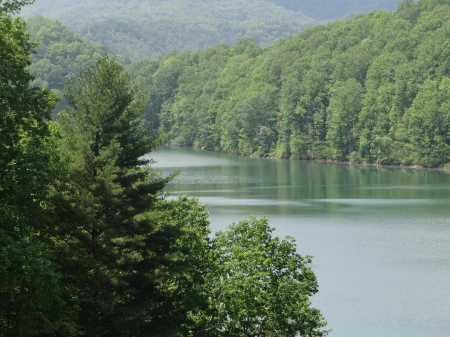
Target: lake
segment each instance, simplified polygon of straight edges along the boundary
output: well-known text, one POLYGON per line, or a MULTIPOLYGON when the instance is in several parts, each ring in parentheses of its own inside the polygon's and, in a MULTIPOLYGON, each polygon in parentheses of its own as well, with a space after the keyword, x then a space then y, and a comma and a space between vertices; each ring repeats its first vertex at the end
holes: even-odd
POLYGON ((267 217, 277 236, 283 237, 287 235, 295 237, 300 255, 314 255, 312 267, 318 278, 320 292, 312 298, 313 305, 321 310, 333 331, 329 336, 340 337, 397 337, 450 336, 450 174, 437 170, 366 166, 305 161, 294 161, 250 158, 185 148, 171 148, 163 147, 148 155, 158 163, 152 165, 168 174, 180 168, 180 173, 168 187, 173 195, 184 194, 197 198, 207 205, 213 232, 225 229, 228 224, 239 221, 250 215, 267 217))

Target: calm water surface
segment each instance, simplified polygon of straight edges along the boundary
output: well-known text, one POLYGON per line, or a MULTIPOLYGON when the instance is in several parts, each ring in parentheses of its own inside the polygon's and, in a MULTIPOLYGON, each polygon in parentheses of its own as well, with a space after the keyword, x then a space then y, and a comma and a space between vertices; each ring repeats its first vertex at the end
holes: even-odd
POLYGON ((158 162, 152 166, 168 173, 181 168, 181 172, 168 188, 175 194, 186 194, 206 203, 211 216, 212 231, 224 230, 228 224, 244 219, 249 215, 268 217, 278 236, 290 235, 296 238, 300 255, 314 255, 312 267, 319 280, 320 291, 312 300, 315 307, 321 310, 333 330, 331 337, 397 337, 450 336, 450 174, 436 170, 408 169, 297 161, 287 161, 249 158, 184 148, 160 148, 148 156, 158 162))

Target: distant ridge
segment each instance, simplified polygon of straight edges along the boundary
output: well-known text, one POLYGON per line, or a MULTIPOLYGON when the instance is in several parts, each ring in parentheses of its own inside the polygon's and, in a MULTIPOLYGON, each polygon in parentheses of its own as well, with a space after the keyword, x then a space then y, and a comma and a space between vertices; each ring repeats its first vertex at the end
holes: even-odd
POLYGON ((395 10, 400 0, 376 0, 372 1, 362 0, 311 0, 307 1, 297 0, 268 0, 282 7, 296 11, 300 11, 306 15, 316 20, 333 20, 341 18, 348 14, 368 12, 374 10, 395 10))
POLYGON ((156 58, 173 50, 179 52, 202 49, 217 44, 226 44, 231 45, 242 38, 252 38, 257 43, 263 46, 271 45, 278 39, 286 37, 318 23, 301 12, 280 5, 269 0, 214 0, 179 0, 161 1, 155 0, 139 1, 111 0, 107 2, 98 0, 37 0, 34 5, 26 7, 21 14, 25 17, 39 15, 62 22, 77 33, 95 42, 105 45, 114 52, 125 56, 134 61, 147 57, 156 58))

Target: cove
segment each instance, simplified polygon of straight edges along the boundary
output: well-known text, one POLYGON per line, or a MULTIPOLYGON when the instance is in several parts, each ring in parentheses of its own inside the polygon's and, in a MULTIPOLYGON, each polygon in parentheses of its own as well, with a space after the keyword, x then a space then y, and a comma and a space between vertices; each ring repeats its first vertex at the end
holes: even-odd
POLYGON ((225 229, 228 224, 244 219, 249 215, 266 216, 276 235, 282 237, 287 235, 295 237, 300 255, 314 255, 312 267, 318 278, 320 292, 312 298, 313 305, 321 310, 333 331, 330 336, 342 337, 417 336, 450 336, 450 174, 437 170, 366 166, 306 161, 258 159, 185 148, 161 147, 147 156, 157 161, 153 166, 167 174, 182 170, 166 189, 173 195, 184 194, 197 198, 207 205, 213 232, 225 229))

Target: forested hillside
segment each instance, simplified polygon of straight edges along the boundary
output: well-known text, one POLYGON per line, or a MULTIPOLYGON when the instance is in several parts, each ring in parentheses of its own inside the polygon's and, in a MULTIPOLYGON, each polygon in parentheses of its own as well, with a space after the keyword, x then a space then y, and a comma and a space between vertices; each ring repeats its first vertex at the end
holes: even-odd
POLYGON ((333 20, 341 18, 349 14, 368 12, 374 10, 395 10, 400 0, 379 0, 375 1, 357 0, 311 0, 307 1, 291 0, 269 0, 272 2, 280 6, 297 11, 299 11, 312 18, 318 20, 333 20))
POLYGON ((60 90, 69 75, 78 75, 81 71, 95 62, 95 58, 103 52, 101 47, 93 42, 82 38, 78 35, 59 22, 48 19, 40 16, 28 19, 26 29, 30 34, 30 41, 37 44, 35 51, 31 56, 31 60, 30 71, 36 78, 34 85, 56 90, 60 98, 60 103, 56 106, 55 111, 61 110, 65 105, 65 101, 60 90))
POLYGON ((238 154, 306 159, 329 159, 386 164, 419 165, 430 167, 440 166, 449 162, 450 94, 450 0, 423 0, 416 4, 411 0, 403 0, 395 13, 383 11, 360 15, 356 19, 308 29, 294 37, 278 41, 275 45, 264 49, 250 40, 243 40, 233 47, 218 45, 205 50, 177 55, 171 53, 162 61, 144 60, 133 66, 132 74, 147 83, 151 98, 146 109, 146 118, 167 133, 172 144, 191 145, 238 154))
POLYGON ((286 37, 316 23, 298 11, 292 11, 266 0, 214 0, 181 0, 161 1, 157 0, 137 1, 112 0, 107 2, 98 0, 85 0, 81 1, 69 0, 54 1, 46 0, 37 0, 34 5, 24 10, 22 14, 28 17, 40 14, 51 19, 58 20, 79 34, 93 41, 105 45, 117 54, 123 55, 135 61, 146 57, 155 58, 160 55, 165 55, 171 50, 184 51, 202 49, 219 43, 232 44, 243 38, 252 38, 260 45, 270 45, 282 37, 286 37))
POLYGON ((30 71, 41 80, 36 84, 53 89, 60 89, 64 83, 62 80, 67 74, 74 74, 78 75, 81 71, 95 62, 95 54, 100 55, 103 49, 98 45, 86 39, 82 38, 78 35, 59 22, 47 19, 41 16, 37 16, 28 20, 26 28, 30 34, 30 40, 36 44, 35 52, 31 57, 30 71))

